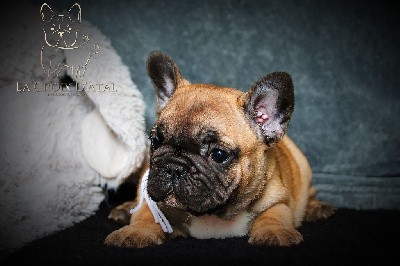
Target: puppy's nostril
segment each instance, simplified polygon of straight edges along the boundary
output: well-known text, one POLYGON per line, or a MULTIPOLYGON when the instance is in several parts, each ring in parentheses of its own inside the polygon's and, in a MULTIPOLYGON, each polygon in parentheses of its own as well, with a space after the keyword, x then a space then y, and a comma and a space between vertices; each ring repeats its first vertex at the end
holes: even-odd
POLYGON ((167 166, 166 173, 172 177, 179 177, 183 174, 185 169, 184 168, 183 166, 177 165, 170 165, 168 168, 167 166))

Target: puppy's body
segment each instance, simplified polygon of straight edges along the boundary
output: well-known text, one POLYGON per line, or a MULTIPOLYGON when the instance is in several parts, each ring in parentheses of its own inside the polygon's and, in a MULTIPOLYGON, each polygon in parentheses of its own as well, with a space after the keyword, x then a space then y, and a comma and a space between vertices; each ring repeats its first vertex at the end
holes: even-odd
MULTIPOLYGON (((249 235, 249 242, 255 244, 281 245, 285 246, 299 243, 303 237, 295 228, 299 227, 304 219, 311 220, 329 216, 333 212, 333 208, 315 198, 315 190, 311 186, 312 171, 305 157, 289 137, 284 136, 294 105, 293 89, 290 77, 285 73, 273 73, 261 79, 246 93, 229 88, 224 88, 206 84, 191 84, 180 76, 178 68, 170 58, 161 53, 154 53, 149 57, 148 70, 156 89, 159 102, 159 117, 151 133, 152 147, 150 162, 150 172, 147 190, 152 199, 156 201, 174 228, 173 236, 180 235, 192 236, 198 238, 220 238, 249 235)), ((139 247, 162 243, 167 236, 155 222, 148 207, 145 203, 139 211, 132 215, 129 225, 114 232, 107 237, 106 243, 111 245, 139 247)))
POLYGON ((296 227, 300 226, 303 219, 307 205, 308 195, 308 191, 311 179, 311 170, 306 159, 300 151, 290 139, 286 136, 271 152, 272 160, 275 161, 270 164, 271 167, 266 175, 272 181, 267 183, 261 192, 259 197, 245 210, 239 213, 228 220, 222 219, 215 215, 191 216, 186 225, 189 235, 198 238, 221 238, 247 235, 253 219, 259 214, 270 207, 279 203, 284 203, 289 206, 292 214, 292 219, 291 223, 296 227), (296 154, 297 158, 292 155, 296 154))

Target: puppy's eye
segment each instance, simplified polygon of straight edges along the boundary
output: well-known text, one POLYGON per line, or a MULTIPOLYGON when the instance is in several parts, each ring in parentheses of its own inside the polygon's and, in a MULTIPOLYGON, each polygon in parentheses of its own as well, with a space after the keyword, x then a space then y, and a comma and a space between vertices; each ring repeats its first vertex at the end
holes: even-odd
POLYGON ((159 148, 162 144, 164 140, 163 134, 162 133, 158 127, 156 131, 150 136, 151 146, 152 150, 155 150, 159 148))
POLYGON ((222 163, 226 161, 228 159, 229 155, 227 151, 220 149, 216 148, 211 151, 210 156, 212 160, 218 163, 222 163))
POLYGON ((161 145, 162 143, 162 139, 161 139, 157 137, 152 137, 150 138, 151 144, 151 148, 154 150, 158 149, 161 145))

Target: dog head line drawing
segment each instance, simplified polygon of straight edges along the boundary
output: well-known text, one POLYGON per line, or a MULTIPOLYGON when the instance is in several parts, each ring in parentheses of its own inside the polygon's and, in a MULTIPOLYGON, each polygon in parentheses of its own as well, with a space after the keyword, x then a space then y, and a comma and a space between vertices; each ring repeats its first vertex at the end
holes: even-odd
POLYGON ((40 13, 43 23, 44 37, 47 45, 55 48, 64 49, 74 49, 78 48, 81 44, 78 39, 79 34, 79 30, 78 26, 81 22, 81 8, 79 4, 75 3, 69 10, 66 14, 61 13, 61 14, 54 12, 48 4, 44 3, 41 7, 40 13))
POLYGON ((84 78, 87 67, 93 55, 97 54, 100 49, 99 45, 97 43, 89 45, 90 41, 89 36, 81 33, 80 30, 82 9, 78 3, 73 4, 69 9, 68 12, 55 12, 47 3, 43 3, 40 9, 40 14, 42 22, 44 35, 44 44, 41 50, 41 65, 48 77, 57 77, 64 71, 74 79, 83 80, 84 78), (79 62, 74 62, 74 65, 66 64, 65 57, 67 53, 77 53, 77 52, 81 53, 74 58, 80 58, 79 62), (82 50, 83 45, 87 48, 82 50))

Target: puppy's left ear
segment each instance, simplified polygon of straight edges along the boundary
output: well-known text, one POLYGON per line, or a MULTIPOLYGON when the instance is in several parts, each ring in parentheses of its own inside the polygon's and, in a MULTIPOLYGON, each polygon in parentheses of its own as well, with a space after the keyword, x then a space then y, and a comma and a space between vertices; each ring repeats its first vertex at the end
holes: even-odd
POLYGON ((294 95, 292 79, 287 73, 281 72, 275 72, 265 76, 256 82, 245 96, 244 103, 244 108, 257 134, 267 145, 271 146, 280 140, 284 135, 287 129, 290 118, 294 109, 294 95))

